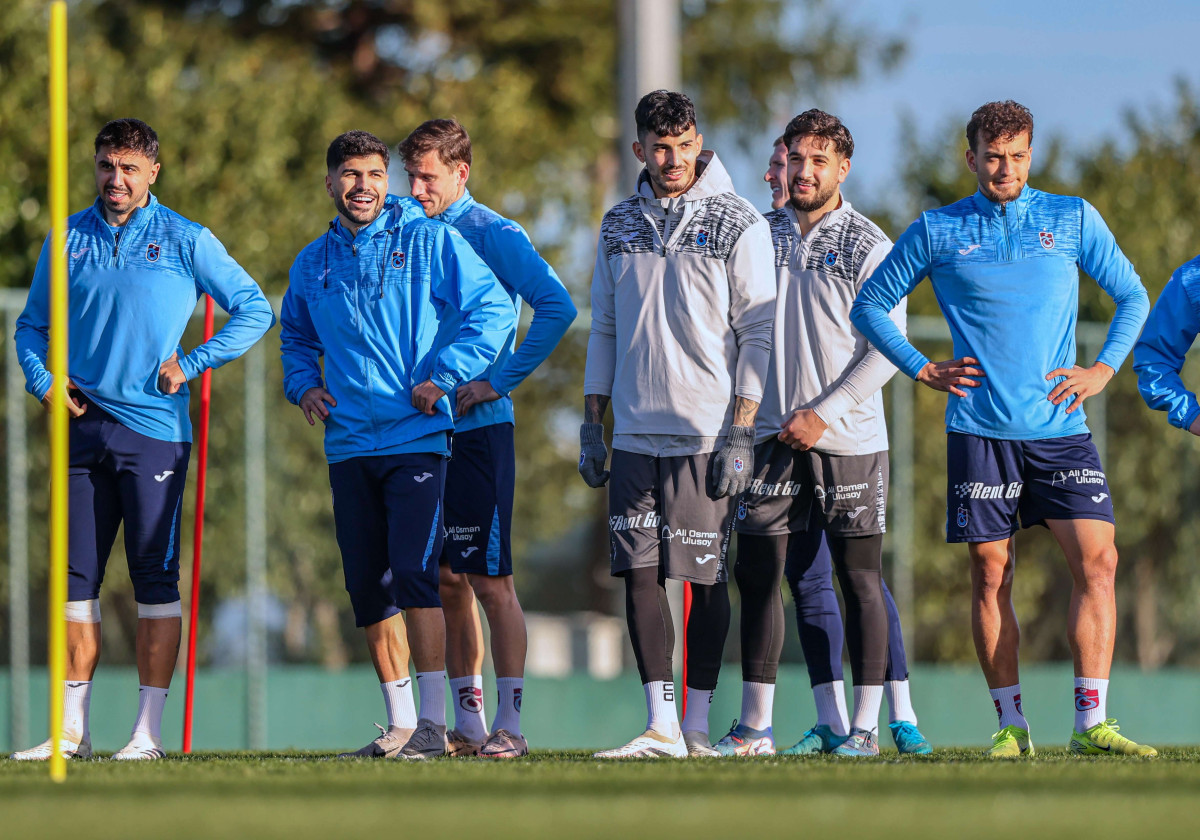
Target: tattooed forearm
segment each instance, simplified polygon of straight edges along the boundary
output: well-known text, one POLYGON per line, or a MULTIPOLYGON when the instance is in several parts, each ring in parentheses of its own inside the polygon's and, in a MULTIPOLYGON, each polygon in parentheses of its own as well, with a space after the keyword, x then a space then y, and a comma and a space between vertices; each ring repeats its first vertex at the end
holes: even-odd
POLYGON ((750 400, 742 397, 736 397, 733 424, 740 426, 754 426, 757 411, 759 407, 759 403, 750 400))
POLYGON ((594 423, 598 423, 603 422, 604 415, 610 401, 610 397, 606 395, 594 394, 585 395, 585 422, 594 423))

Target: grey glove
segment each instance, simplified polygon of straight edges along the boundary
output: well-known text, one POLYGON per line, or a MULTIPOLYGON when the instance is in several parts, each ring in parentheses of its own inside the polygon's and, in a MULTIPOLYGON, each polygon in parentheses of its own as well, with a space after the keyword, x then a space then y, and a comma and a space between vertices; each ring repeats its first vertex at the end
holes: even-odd
POLYGON ((732 425, 729 429, 725 446, 716 453, 713 463, 713 475, 717 497, 737 496, 748 489, 754 473, 754 451, 755 431, 754 427, 732 425))
POLYGON ((603 437, 603 425, 599 423, 583 423, 580 428, 581 451, 579 465, 579 471, 584 480, 590 487, 598 488, 606 484, 611 474, 604 467, 608 454, 603 437))

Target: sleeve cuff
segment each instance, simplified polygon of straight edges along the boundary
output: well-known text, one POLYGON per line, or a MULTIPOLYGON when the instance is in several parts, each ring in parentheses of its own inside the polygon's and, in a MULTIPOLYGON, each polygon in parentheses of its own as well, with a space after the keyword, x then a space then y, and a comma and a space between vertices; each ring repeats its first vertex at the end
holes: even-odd
POLYGON ((186 379, 190 381, 203 371, 197 369, 197 365, 194 360, 192 354, 188 354, 183 357, 178 359, 178 363, 186 379))
POLYGON ((432 381, 448 394, 452 393, 458 386, 462 380, 453 373, 448 371, 435 372, 430 378, 432 381))
POLYGON ((1195 397, 1191 397, 1189 409, 1184 416, 1183 421, 1180 427, 1185 432, 1190 430, 1191 426, 1200 415, 1200 404, 1195 397))

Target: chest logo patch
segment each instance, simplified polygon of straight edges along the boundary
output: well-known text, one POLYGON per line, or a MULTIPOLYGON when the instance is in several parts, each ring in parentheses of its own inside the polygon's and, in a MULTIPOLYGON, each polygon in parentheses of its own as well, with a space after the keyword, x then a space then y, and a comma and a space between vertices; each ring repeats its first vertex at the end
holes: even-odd
POLYGON ((391 255, 391 263, 393 267, 398 269, 404 267, 406 258, 404 251, 398 250, 393 251, 391 255))
POLYGON ((697 246, 702 247, 706 246, 709 236, 707 232, 701 229, 696 236, 695 242, 697 246))
POLYGON ((161 251, 160 246, 156 243, 151 243, 147 245, 146 254, 146 259, 151 262, 155 262, 159 259, 161 251))
POLYGON ((827 251, 824 257, 824 265, 831 267, 837 263, 839 256, 838 251, 831 249, 827 251))
POLYGON ((1043 248, 1049 250, 1055 247, 1054 233, 1044 230, 1039 233, 1039 241, 1043 248))

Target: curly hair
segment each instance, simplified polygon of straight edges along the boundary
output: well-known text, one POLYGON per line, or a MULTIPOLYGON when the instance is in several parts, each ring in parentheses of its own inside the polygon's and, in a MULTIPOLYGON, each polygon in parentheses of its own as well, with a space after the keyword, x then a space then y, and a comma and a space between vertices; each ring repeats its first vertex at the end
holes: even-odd
POLYGON ((385 171, 390 161, 390 153, 388 147, 381 139, 367 131, 353 130, 344 133, 335 138, 328 147, 326 159, 327 169, 331 171, 338 169, 347 159, 374 156, 378 155, 382 159, 385 171))
POLYGON ((851 134, 838 117, 818 109, 811 109, 791 119, 785 129, 782 140, 788 148, 799 137, 811 136, 823 140, 828 144, 832 144, 836 153, 845 158, 851 158, 854 150, 854 142, 851 134))
POLYGON ((1013 100, 988 102, 974 111, 966 128, 966 138, 970 149, 975 150, 980 142, 987 143, 997 140, 1010 140, 1027 131, 1030 144, 1033 138, 1033 117, 1029 109, 1013 100))
POLYGON ((693 103, 685 94, 660 89, 647 94, 641 98, 635 110, 635 119, 637 134, 639 141, 649 133, 662 137, 677 137, 696 126, 696 116, 693 103))

